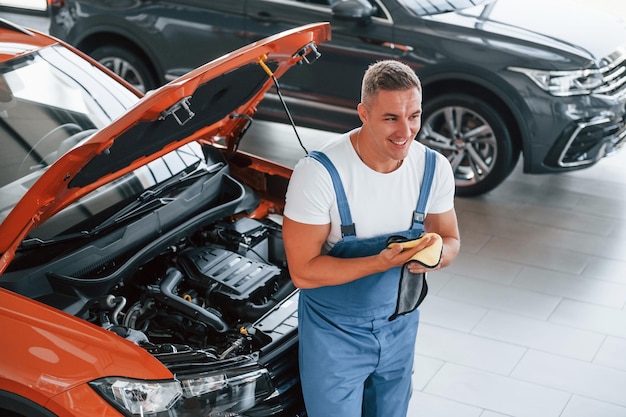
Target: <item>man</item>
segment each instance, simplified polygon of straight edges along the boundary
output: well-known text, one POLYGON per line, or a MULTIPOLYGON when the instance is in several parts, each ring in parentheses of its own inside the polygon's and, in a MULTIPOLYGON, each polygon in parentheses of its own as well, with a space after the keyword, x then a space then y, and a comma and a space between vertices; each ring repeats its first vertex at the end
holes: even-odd
POLYGON ((399 417, 406 416, 411 388, 411 376, 419 313, 416 298, 399 290, 407 283, 412 285, 424 277, 424 272, 448 266, 459 252, 460 240, 454 205, 454 180, 451 167, 444 157, 414 140, 421 126, 421 83, 411 68, 397 61, 388 60, 375 63, 368 68, 362 82, 361 102, 357 109, 363 126, 340 136, 298 162, 289 184, 284 215, 283 234, 289 269, 294 284, 301 289, 299 307, 300 370, 305 403, 309 417, 399 417), (438 243, 442 244, 440 261, 429 267, 413 260, 421 251, 438 243), (414 240, 424 232, 428 232, 423 240, 408 246, 389 244, 389 237, 414 240))

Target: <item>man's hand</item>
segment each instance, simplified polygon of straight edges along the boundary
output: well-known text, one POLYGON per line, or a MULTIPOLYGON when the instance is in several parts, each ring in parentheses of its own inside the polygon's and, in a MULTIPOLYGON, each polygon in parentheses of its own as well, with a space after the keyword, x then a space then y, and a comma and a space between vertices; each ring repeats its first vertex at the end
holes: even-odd
POLYGON ((409 251, 414 252, 414 255, 410 257, 409 261, 416 261, 429 268, 435 268, 440 262, 443 245, 442 238, 436 233, 425 233, 420 238, 412 240, 397 240, 391 239, 388 247, 399 246, 402 248, 402 252, 409 251))

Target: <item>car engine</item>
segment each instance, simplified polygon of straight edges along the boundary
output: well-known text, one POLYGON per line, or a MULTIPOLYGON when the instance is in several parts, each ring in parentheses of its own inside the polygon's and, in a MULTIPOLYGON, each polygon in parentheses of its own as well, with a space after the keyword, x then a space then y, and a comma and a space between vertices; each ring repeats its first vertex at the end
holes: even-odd
POLYGON ((89 321, 104 327, 144 347, 154 354, 196 350, 200 349, 217 359, 225 359, 259 349, 264 340, 257 340, 251 325, 295 290, 284 267, 284 258, 279 225, 269 220, 260 221, 244 217, 232 223, 220 222, 211 225, 190 239, 185 239, 140 269, 136 277, 95 302, 89 307, 89 321))

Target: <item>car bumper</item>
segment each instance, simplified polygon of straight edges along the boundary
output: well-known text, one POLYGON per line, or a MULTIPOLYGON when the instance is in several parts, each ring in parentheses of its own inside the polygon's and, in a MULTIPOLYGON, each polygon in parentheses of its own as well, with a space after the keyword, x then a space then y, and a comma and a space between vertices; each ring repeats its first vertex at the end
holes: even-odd
POLYGON ((566 128, 549 153, 546 159, 546 165, 558 168, 572 169, 585 167, 593 164, 604 157, 614 153, 626 143, 626 114, 613 115, 600 115, 587 120, 576 121, 566 128))

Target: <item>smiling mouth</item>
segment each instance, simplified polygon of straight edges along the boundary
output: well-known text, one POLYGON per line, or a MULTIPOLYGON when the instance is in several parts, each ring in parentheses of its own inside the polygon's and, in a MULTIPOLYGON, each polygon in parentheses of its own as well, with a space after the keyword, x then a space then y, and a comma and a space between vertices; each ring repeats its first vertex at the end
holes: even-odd
POLYGON ((403 146, 409 141, 405 140, 397 141, 390 139, 389 140, 390 142, 397 146, 403 146))

